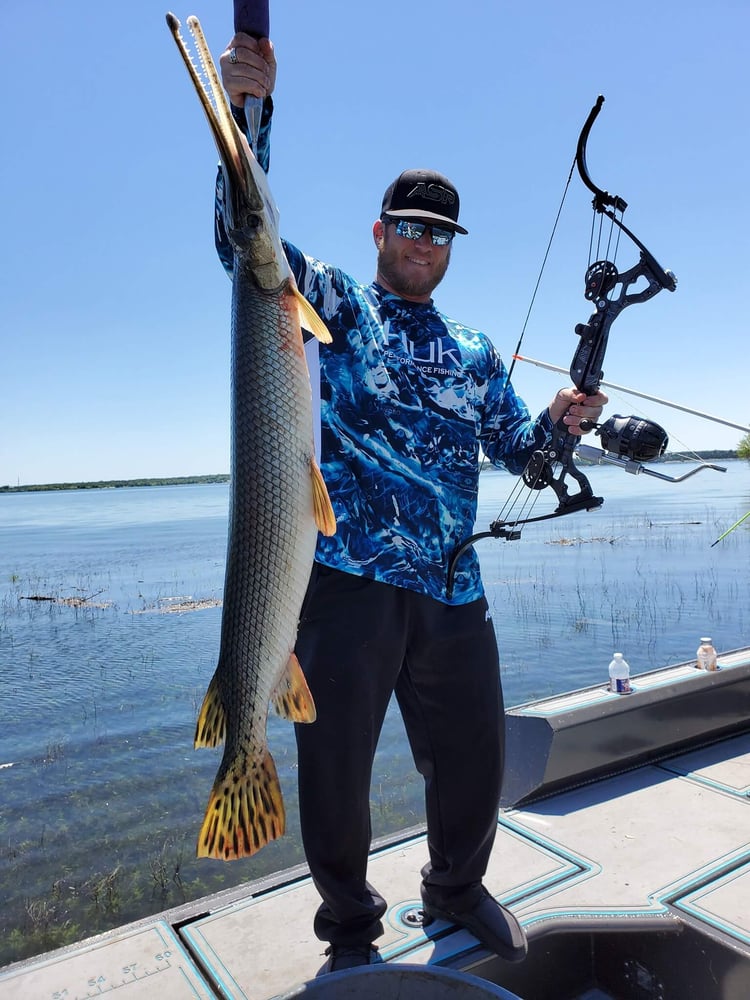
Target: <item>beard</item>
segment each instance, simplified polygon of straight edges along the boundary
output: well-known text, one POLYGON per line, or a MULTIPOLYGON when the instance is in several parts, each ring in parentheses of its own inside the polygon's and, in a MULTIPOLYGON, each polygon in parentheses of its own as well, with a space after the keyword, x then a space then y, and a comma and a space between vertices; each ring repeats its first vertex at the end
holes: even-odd
POLYGON ((451 246, 443 260, 426 270, 425 276, 405 274, 402 259, 403 248, 386 238, 378 252, 377 265, 378 275, 383 278, 395 293, 406 298, 414 298, 429 297, 445 276, 450 260, 451 246))

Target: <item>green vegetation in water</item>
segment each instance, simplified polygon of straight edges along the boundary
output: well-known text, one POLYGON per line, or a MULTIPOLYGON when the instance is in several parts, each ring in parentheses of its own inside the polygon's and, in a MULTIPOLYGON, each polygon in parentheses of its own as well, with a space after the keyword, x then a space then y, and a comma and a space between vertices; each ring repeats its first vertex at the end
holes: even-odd
MULTIPOLYGON (((28 896, 5 917, 0 940, 0 966, 30 958, 116 928, 130 922, 218 893, 304 862, 298 829, 292 816, 292 835, 273 845, 273 849, 234 868, 222 862, 196 862, 193 836, 182 832, 159 841, 149 836, 143 844, 134 836, 124 859, 85 874, 82 865, 60 865, 56 876, 46 888, 39 885, 35 894, 28 896)), ((415 776, 388 773, 373 791, 374 835, 382 836, 423 822, 415 776)), ((2 853, 11 879, 17 864, 17 878, 23 878, 22 869, 30 856, 42 857, 47 849, 44 832, 36 839, 6 845, 2 853)), ((286 808, 297 809, 293 796, 289 795, 286 808)))

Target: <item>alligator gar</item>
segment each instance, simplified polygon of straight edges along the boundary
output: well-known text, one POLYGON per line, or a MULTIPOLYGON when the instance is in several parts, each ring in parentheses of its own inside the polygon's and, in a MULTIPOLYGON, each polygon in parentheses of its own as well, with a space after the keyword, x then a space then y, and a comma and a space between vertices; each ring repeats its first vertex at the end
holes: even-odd
POLYGON ((336 521, 314 453, 311 388, 304 355, 301 322, 322 341, 331 342, 330 333, 297 288, 278 235, 278 213, 264 174, 232 116, 197 18, 188 19, 206 84, 195 66, 175 15, 166 18, 204 109, 219 152, 226 191, 226 227, 234 255, 232 303, 231 475, 228 542, 219 659, 196 722, 195 747, 225 746, 198 838, 197 856, 229 860, 250 855, 284 833, 285 819, 282 793, 266 733, 269 704, 283 717, 295 722, 314 722, 315 706, 294 651, 299 616, 313 560, 318 530, 333 535, 336 521))

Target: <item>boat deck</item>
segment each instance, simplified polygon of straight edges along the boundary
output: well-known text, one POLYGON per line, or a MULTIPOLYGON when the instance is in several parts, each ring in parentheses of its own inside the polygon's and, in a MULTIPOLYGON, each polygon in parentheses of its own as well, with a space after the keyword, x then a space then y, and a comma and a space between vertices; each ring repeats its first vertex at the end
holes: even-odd
MULTIPOLYGON (((613 774, 540 795, 503 810, 486 885, 522 921, 530 941, 527 961, 512 966, 487 953, 469 933, 439 922, 422 929, 419 898, 420 870, 426 859, 425 835, 412 831, 372 852, 369 879, 390 902, 383 937, 377 942, 385 962, 442 965, 484 977, 527 1000, 612 999, 623 1000, 746 1000, 750 995, 750 722, 746 730, 613 774)), ((299 868, 274 881, 200 902, 0 972, 0 999, 80 1000, 118 990, 123 1000, 158 996, 161 1000, 222 997, 269 1000, 312 978, 324 961, 323 945, 313 937, 310 923, 319 899, 307 874, 299 868)), ((739 712, 750 719, 746 682, 750 674, 750 650, 720 656, 722 682, 685 673, 685 684, 725 685, 739 712)), ((594 701, 614 697, 594 688, 516 710, 514 717, 570 719, 594 701)), ((637 694, 612 704, 617 716, 638 709, 637 694)), ((660 686, 653 673, 638 684, 641 691, 660 686)), ((679 683, 683 667, 671 668, 670 683, 679 683)))

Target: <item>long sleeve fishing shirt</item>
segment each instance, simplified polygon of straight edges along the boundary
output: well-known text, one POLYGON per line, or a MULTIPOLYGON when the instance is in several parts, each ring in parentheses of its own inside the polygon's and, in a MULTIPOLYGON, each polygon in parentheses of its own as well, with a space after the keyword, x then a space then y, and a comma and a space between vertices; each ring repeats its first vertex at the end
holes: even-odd
MULTIPOLYGON (((452 553, 475 529, 481 451, 494 464, 519 475, 535 449, 547 442, 553 426, 547 409, 535 421, 509 383, 505 366, 488 337, 447 317, 429 303, 412 303, 390 293, 376 283, 362 284, 343 271, 307 255, 286 241, 283 245, 299 288, 321 317, 334 338, 330 346, 308 340, 308 360, 314 399, 319 405, 319 427, 315 428, 320 464, 337 519, 335 536, 319 536, 316 560, 325 566, 419 592, 445 603, 464 604, 483 596, 478 559, 472 547, 458 561, 451 600, 446 593, 448 565, 452 553)), ((231 277, 234 256, 223 222, 223 177, 219 170, 216 195, 216 246, 222 263, 231 277)), ((258 147, 258 161, 268 170, 272 103, 266 99, 258 147)), ((243 127, 245 116, 233 109, 243 127)))

